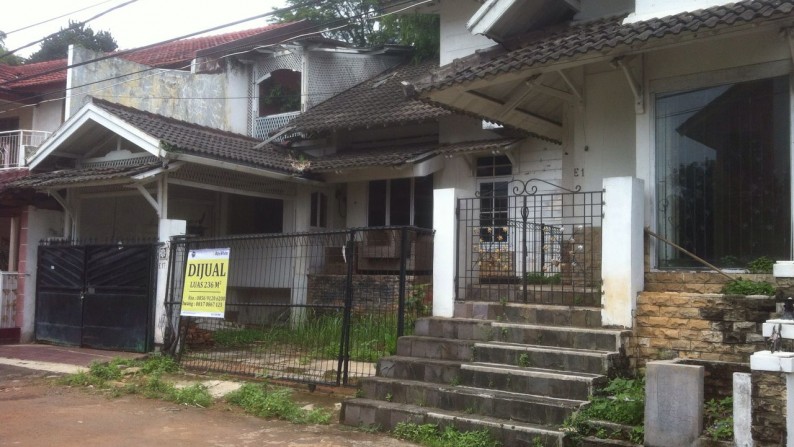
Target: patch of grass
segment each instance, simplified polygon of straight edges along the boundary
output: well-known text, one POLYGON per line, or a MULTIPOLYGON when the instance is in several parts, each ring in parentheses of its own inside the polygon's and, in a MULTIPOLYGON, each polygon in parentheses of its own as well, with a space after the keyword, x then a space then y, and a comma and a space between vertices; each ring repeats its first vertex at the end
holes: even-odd
POLYGON ((589 405, 575 413, 564 422, 562 429, 568 436, 574 438, 591 435, 599 437, 615 438, 642 444, 644 433, 645 382, 643 378, 634 379, 617 377, 611 380, 608 385, 600 390, 590 400, 589 405), (605 429, 596 427, 589 422, 599 420, 631 426, 631 431, 628 435, 618 432, 608 433, 605 429))
POLYGON ((727 397, 720 400, 712 399, 705 403, 704 411, 705 415, 705 432, 711 439, 718 440, 729 440, 733 439, 733 404, 732 397, 727 397))
POLYGON ((449 425, 442 430, 438 425, 432 424, 418 424, 402 422, 396 425, 392 432, 397 438, 420 444, 429 447, 498 447, 502 444, 493 439, 487 430, 477 431, 461 432, 449 425))
POLYGON ((561 276, 559 273, 550 275, 548 275, 541 273, 528 273, 526 276, 526 280, 527 284, 542 285, 557 285, 561 283, 561 276))
POLYGON ((722 290, 722 294, 737 295, 775 295, 775 288, 772 284, 765 282, 760 282, 739 278, 725 284, 722 290))
POLYGON ((331 417, 331 412, 324 409, 305 410, 299 407, 292 399, 292 390, 285 388, 270 388, 264 385, 246 384, 239 389, 226 396, 226 401, 241 408, 248 413, 260 417, 277 418, 295 423, 328 424, 331 417))

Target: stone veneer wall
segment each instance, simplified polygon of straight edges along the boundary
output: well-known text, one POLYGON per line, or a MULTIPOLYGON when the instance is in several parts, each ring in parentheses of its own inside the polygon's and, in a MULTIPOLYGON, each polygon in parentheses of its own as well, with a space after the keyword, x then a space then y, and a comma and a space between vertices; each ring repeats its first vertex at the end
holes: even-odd
MULTIPOLYGON (((776 313, 776 298, 764 296, 741 296, 697 293, 693 277, 675 278, 671 273, 663 282, 680 284, 685 293, 669 292, 642 292, 638 298, 634 334, 628 351, 636 367, 642 368, 647 361, 679 358, 705 367, 704 400, 719 399, 732 393, 732 372, 749 372, 749 357, 756 351, 767 349, 766 343, 761 334, 761 324, 776 313)), ((779 374, 752 372, 753 438, 757 447, 781 446, 780 440, 785 438, 785 379, 779 374)), ((704 288, 714 287, 714 277, 704 278, 704 288)))
POLYGON ((636 327, 630 352, 636 362, 636 367, 643 367, 647 361, 652 360, 680 358, 727 362, 748 363, 751 354, 766 347, 761 332, 761 324, 775 313, 775 298, 762 296, 739 296, 716 294, 679 293, 661 292, 642 292, 637 299, 636 327))
POLYGON ((786 408, 786 380, 783 373, 775 373, 754 371, 751 376, 752 388, 752 437, 755 443, 755 447, 778 447, 786 444, 786 422, 785 418, 786 408))

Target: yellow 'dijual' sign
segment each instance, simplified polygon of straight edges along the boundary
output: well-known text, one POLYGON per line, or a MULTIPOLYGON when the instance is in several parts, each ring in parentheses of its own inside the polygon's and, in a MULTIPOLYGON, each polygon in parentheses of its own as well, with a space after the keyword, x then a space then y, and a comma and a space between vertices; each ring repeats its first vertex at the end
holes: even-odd
POLYGON ((230 248, 225 248, 211 249, 189 250, 186 268, 180 316, 224 318, 225 310, 230 248))

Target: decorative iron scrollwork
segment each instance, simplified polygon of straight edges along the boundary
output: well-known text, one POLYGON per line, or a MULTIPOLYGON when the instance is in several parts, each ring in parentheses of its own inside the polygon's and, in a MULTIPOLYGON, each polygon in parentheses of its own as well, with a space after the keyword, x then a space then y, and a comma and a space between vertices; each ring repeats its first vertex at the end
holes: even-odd
MULTIPOLYGON (((522 180, 513 178, 505 182, 509 185, 512 185, 512 193, 514 196, 535 195, 538 193, 538 186, 535 184, 531 184, 536 182, 545 184, 565 192, 574 193, 581 192, 581 186, 577 185, 574 189, 569 189, 541 179, 534 178, 526 180, 522 180)), ((483 196, 480 191, 475 191, 475 197, 494 197, 495 195, 493 191, 483 196)))

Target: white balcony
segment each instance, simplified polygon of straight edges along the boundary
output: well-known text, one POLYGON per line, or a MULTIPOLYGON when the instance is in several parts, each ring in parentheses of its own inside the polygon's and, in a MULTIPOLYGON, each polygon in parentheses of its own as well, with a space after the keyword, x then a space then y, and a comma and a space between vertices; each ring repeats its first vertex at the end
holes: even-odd
POLYGON ((26 160, 32 156, 40 145, 51 135, 51 132, 27 130, 17 130, 13 131, 0 132, 0 169, 26 167, 26 160))

